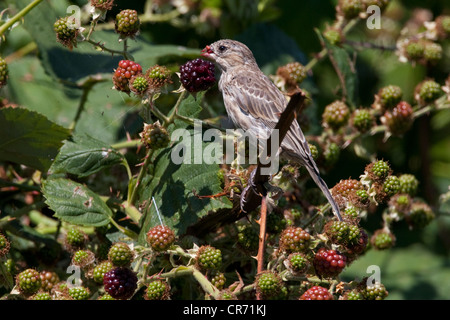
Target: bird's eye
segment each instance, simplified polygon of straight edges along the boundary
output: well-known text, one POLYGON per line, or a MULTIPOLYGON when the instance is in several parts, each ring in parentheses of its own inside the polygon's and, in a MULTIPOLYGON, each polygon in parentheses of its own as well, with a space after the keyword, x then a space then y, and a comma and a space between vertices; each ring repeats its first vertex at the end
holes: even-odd
POLYGON ((226 46, 222 45, 220 47, 219 45, 219 50, 220 52, 224 52, 227 48, 226 46))

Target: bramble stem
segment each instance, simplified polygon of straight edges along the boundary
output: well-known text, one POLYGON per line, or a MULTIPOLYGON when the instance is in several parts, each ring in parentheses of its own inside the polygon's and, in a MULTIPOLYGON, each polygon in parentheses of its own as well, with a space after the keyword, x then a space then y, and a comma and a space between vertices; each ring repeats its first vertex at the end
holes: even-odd
POLYGON ((13 17, 6 22, 1 26, 0 27, 0 37, 11 27, 23 17, 27 14, 36 6, 42 2, 42 0, 35 0, 32 2, 23 9, 13 17))

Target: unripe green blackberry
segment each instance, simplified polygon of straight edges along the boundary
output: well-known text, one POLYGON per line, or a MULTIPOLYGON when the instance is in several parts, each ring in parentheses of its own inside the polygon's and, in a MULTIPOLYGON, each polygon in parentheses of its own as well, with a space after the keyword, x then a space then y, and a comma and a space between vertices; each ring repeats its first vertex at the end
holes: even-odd
POLYGON ((318 252, 314 255, 313 265, 317 275, 320 277, 334 277, 340 274, 347 265, 347 257, 339 253, 338 251, 330 249, 330 250, 324 248, 320 248, 318 252))
POLYGON ((307 271, 310 265, 310 264, 308 260, 304 254, 298 253, 293 253, 288 256, 288 263, 290 268, 295 272, 299 273, 303 273, 307 271))
POLYGON ((340 153, 340 149, 338 145, 336 143, 330 142, 326 147, 323 153, 324 159, 324 163, 326 166, 330 166, 335 164, 339 159, 340 153))
POLYGON ((279 275, 274 272, 270 271, 265 271, 259 274, 258 274, 256 278, 255 283, 256 292, 261 295, 261 298, 266 300, 271 299, 276 299, 280 293, 284 285, 282 280, 279 275))
POLYGON ((86 268, 91 266, 95 261, 95 256, 93 252, 89 250, 79 250, 74 253, 74 254, 72 258, 72 264, 78 266, 82 268, 86 268))
POLYGON ((346 125, 350 116, 350 111, 348 107, 344 102, 340 101, 336 101, 326 106, 322 115, 323 125, 332 129, 337 130, 342 127, 346 125))
POLYGON ((383 250, 388 249, 394 246, 396 240, 395 236, 391 233, 385 230, 381 229, 375 231, 370 240, 371 243, 374 248, 379 250, 383 250))
POLYGON ((340 13, 345 19, 350 20, 355 18, 359 16, 359 14, 363 11, 364 7, 362 1, 360 0, 339 0, 337 8, 338 13, 340 13))
POLYGON ((91 6, 101 10, 111 10, 113 6, 114 2, 114 0, 91 0, 91 6))
POLYGON ((424 45, 423 41, 410 41, 406 44, 405 51, 406 55, 408 59, 409 60, 413 61, 417 61, 423 58, 425 49, 425 45, 424 45))
POLYGON ((23 294, 27 296, 31 295, 37 292, 41 288, 41 284, 42 284, 39 272, 33 269, 30 268, 23 271, 16 276, 16 284, 19 291, 23 294))
POLYGON ((343 214, 344 216, 349 218, 352 219, 358 218, 358 210, 353 206, 347 206, 343 212, 343 214))
POLYGON ((319 156, 319 152, 318 148, 315 144, 309 143, 308 144, 313 160, 317 160, 319 156))
POLYGON ((436 21, 436 27, 439 37, 442 39, 448 38, 450 35, 450 16, 448 15, 442 15, 438 17, 437 17, 435 21, 436 21))
POLYGON ((441 60, 443 55, 443 50, 441 45, 440 44, 431 42, 432 43, 428 43, 425 47, 424 54, 424 59, 429 62, 431 63, 435 63, 441 60))
POLYGON ((170 292, 170 287, 168 283, 166 281, 162 280, 153 280, 153 281, 149 283, 146 290, 145 289, 144 299, 147 300, 168 300, 170 292))
POLYGON ((280 214, 273 212, 267 215, 267 220, 266 227, 267 232, 276 234, 281 232, 285 228, 287 223, 285 218, 280 214))
POLYGON ((373 283, 375 284, 366 285, 360 291, 363 296, 365 300, 383 300, 388 296, 388 292, 383 284, 378 282, 373 283))
POLYGON ((166 226, 162 225, 158 225, 148 230, 146 238, 147 242, 149 243, 153 250, 158 251, 165 251, 169 249, 175 241, 175 234, 173 230, 166 226))
POLYGON ((201 269, 209 270, 218 269, 221 267, 222 263, 222 255, 221 250, 208 245, 204 246, 201 246, 198 250, 197 257, 196 262, 197 260, 197 266, 201 269))
POLYGON ((147 148, 152 149, 157 149, 164 148, 168 146, 170 142, 170 138, 169 134, 166 129, 160 125, 159 121, 152 124, 148 124, 144 123, 144 130, 140 133, 141 141, 147 148))
POLYGON ((159 91, 163 86, 167 84, 172 83, 171 75, 171 71, 167 68, 163 66, 155 65, 154 65, 146 71, 146 76, 149 80, 150 84, 150 88, 151 88, 153 92, 159 92, 159 91))
POLYGON ((217 299, 218 300, 238 300, 236 295, 228 289, 224 289, 226 290, 221 290, 217 299))
POLYGON ((77 37, 79 32, 75 25, 69 21, 69 17, 64 17, 57 20, 53 25, 56 36, 57 41, 71 50, 77 46, 77 37))
POLYGON ((345 255, 347 259, 346 263, 349 264, 355 260, 355 259, 366 251, 368 243, 369 243, 369 237, 367 233, 364 229, 360 228, 359 229, 359 234, 357 243, 353 243, 345 247, 345 255))
POLYGON ((225 274, 216 270, 213 270, 211 273, 211 278, 210 282, 217 288, 222 290, 225 285, 226 279, 225 277, 225 274))
POLYGON ((325 230, 327 234, 332 242, 338 244, 345 245, 354 244, 358 242, 360 235, 360 231, 358 226, 353 224, 346 221, 332 221, 326 224, 325 230))
POLYGON ((343 297, 345 301, 346 300, 364 300, 364 297, 360 291, 356 289, 353 289, 353 290, 346 292, 343 297))
POLYGON ((309 248, 311 237, 309 233, 301 228, 292 226, 287 228, 283 230, 280 236, 279 243, 280 250, 285 251, 289 253, 294 252, 304 252, 309 248))
POLYGON ((30 297, 30 300, 52 300, 52 299, 51 295, 47 292, 39 292, 30 297))
POLYGON ((302 294, 299 300, 334 300, 334 298, 332 294, 325 288, 320 286, 313 286, 302 294))
POLYGON ((99 296, 97 300, 117 300, 110 295, 111 294, 106 293, 104 294, 100 296, 99 296))
POLYGON ((10 243, 6 237, 2 234, 0 232, 0 258, 1 258, 5 257, 8 253, 10 248, 10 243))
POLYGON ((394 107, 401 101, 403 94, 402 90, 399 86, 393 85, 388 85, 388 86, 381 88, 378 93, 380 100, 381 105, 386 109, 390 109, 394 107))
POLYGON ((323 33, 324 38, 327 39, 330 44, 335 45, 339 45, 343 43, 344 36, 340 30, 332 27, 328 27, 323 33))
POLYGON ((108 253, 108 259, 114 266, 118 267, 122 267, 129 266, 132 262, 134 259, 134 252, 126 243, 122 242, 117 242, 112 245, 108 253))
POLYGON ((411 208, 412 202, 411 196, 405 193, 399 193, 390 199, 389 203, 389 207, 393 210, 401 217, 402 217, 409 212, 410 208, 411 208))
POLYGON ((144 96, 145 94, 149 92, 149 81, 145 75, 140 74, 135 76, 134 76, 130 79, 129 84, 129 88, 132 92, 138 96, 144 96))
POLYGON ((415 91, 415 99, 422 105, 426 105, 432 103, 441 96, 443 92, 440 85, 436 82, 433 80, 425 80, 417 85, 415 91))
POLYGON ((400 185, 399 192, 408 194, 413 197, 415 196, 418 190, 419 181, 418 181, 414 175, 410 174, 403 174, 399 176, 400 185))
POLYGON ((120 12, 116 17, 115 22, 115 28, 116 32, 120 34, 122 38, 123 37, 134 37, 138 33, 140 25, 140 19, 139 21, 137 10, 125 9, 120 12))
POLYGON ((422 228, 428 225, 435 217, 435 215, 432 209, 426 203, 417 201, 412 204, 410 211, 406 214, 405 218, 406 222, 410 225, 411 228, 422 228))
POLYGON ((53 289, 56 284, 60 282, 60 278, 59 277, 55 272, 49 271, 43 271, 40 273, 41 285, 41 289, 49 292, 53 289))
POLYGON ((77 228, 73 227, 68 230, 68 231, 65 238, 65 244, 67 248, 71 251, 75 251, 74 250, 83 248, 88 238, 87 234, 77 228))
POLYGON ((278 68, 276 74, 284 80, 288 89, 294 88, 300 83, 307 77, 307 72, 305 68, 301 63, 297 62, 292 62, 278 68))
POLYGON ((383 160, 378 160, 376 161, 371 163, 366 166, 365 170, 368 174, 370 179, 373 181, 382 181, 388 177, 391 173, 392 171, 388 162, 383 160))
POLYGON ((254 229, 252 225, 244 224, 246 225, 238 225, 237 227, 238 231, 237 236, 237 242, 241 248, 242 247, 244 250, 251 251, 256 251, 259 245, 259 237, 258 232, 254 229))
POLYGON ((68 295, 74 300, 88 300, 90 295, 90 290, 86 287, 78 286, 80 287, 72 287, 68 289, 68 295))
POLYGON ((368 109, 356 109, 352 114, 351 119, 351 123, 354 128, 358 131, 362 133, 364 133, 368 131, 372 128, 375 123, 375 120, 373 116, 368 109))
POLYGON ((388 197, 390 197, 396 194, 400 189, 400 181, 398 177, 393 175, 389 175, 385 180, 383 184, 383 192, 385 192, 386 193, 388 197))
POLYGON ((107 260, 102 262, 93 268, 93 280, 97 283, 102 284, 103 282, 104 275, 109 271, 115 268, 114 264, 110 261, 107 260))
POLYGON ((1 57, 0 58, 0 88, 1 88, 5 85, 6 85, 8 77, 8 66, 5 60, 1 57))
POLYGON ((390 111, 386 111, 383 117, 381 117, 381 122, 388 127, 388 131, 394 135, 401 135, 410 129, 414 120, 413 115, 413 110, 410 104, 404 101, 402 101, 390 111))
POLYGON ((367 190, 363 189, 358 189, 360 190, 355 190, 355 192, 350 194, 349 199, 350 203, 357 208, 366 208, 370 203, 370 198, 368 193, 367 190))

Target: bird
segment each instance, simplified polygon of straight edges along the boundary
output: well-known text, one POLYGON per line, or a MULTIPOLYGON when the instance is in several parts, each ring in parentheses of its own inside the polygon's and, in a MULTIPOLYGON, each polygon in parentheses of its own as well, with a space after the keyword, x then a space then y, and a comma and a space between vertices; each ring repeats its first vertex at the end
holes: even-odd
MULTIPOLYGON (((218 84, 218 88, 222 95, 226 111, 235 126, 244 130, 257 137, 268 137, 278 122, 280 115, 286 107, 288 102, 286 97, 270 79, 260 69, 252 52, 244 43, 229 39, 222 39, 204 47, 201 55, 216 64, 220 72, 220 78, 218 84)), ((306 168, 313 180, 325 196, 338 220, 342 221, 339 208, 325 182, 321 177, 318 167, 313 158, 307 141, 298 122, 294 120, 280 146, 280 156, 295 163, 302 165, 306 168)))

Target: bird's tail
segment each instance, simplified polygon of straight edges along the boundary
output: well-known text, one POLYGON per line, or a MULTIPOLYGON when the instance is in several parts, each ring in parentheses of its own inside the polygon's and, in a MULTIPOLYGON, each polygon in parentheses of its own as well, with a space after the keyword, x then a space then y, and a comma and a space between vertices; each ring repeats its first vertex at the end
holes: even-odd
POLYGON ((339 207, 333 198, 330 192, 326 183, 321 177, 319 172, 316 166, 309 164, 305 164, 305 167, 308 171, 311 177, 319 188, 320 188, 322 192, 325 196, 330 204, 335 215, 339 220, 340 221, 342 221, 342 216, 341 218, 339 207))

